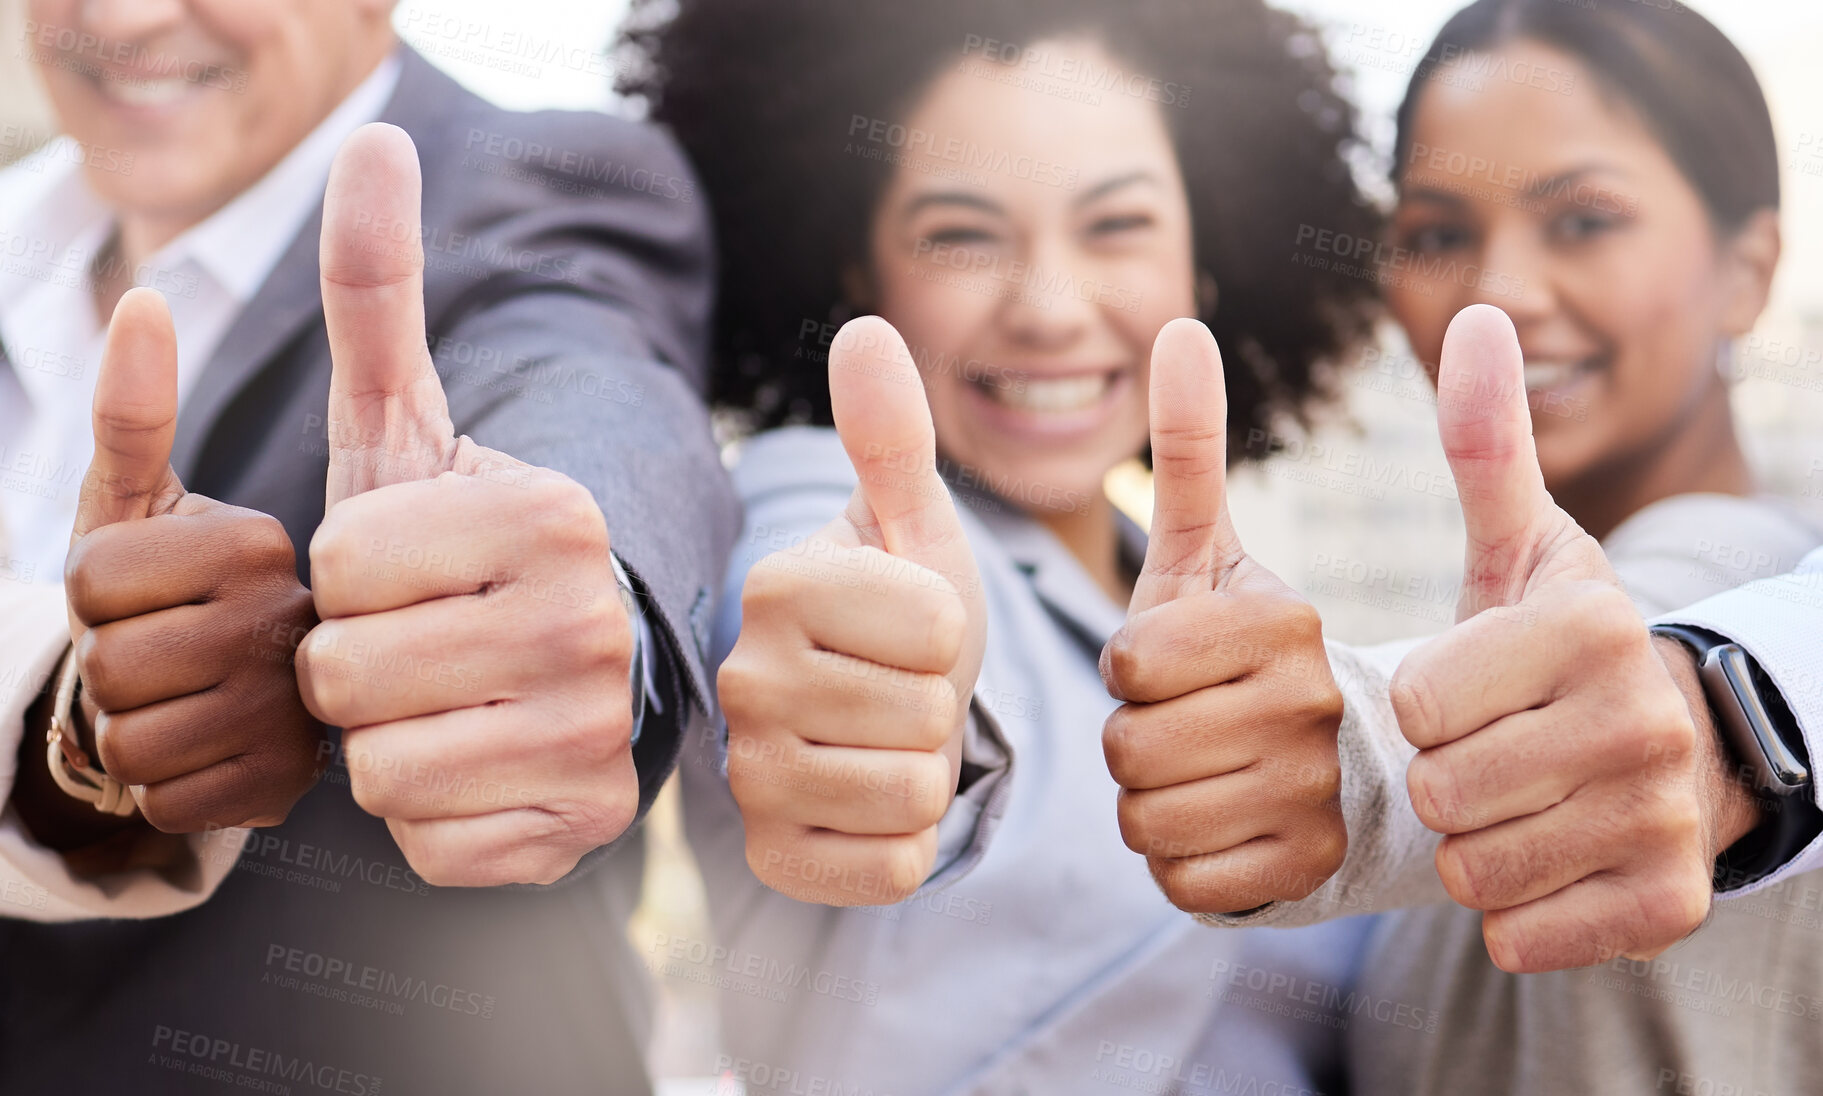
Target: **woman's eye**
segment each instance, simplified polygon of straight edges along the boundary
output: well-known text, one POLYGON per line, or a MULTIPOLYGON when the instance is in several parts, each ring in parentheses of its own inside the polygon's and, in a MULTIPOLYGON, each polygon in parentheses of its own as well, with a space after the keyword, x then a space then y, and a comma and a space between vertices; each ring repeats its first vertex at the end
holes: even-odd
POLYGON ((960 247, 979 246, 991 243, 995 240, 994 234, 986 230, 972 227, 953 227, 926 232, 922 237, 934 246, 960 247))
POLYGON ((1551 225, 1551 231, 1554 236, 1562 240, 1573 242, 1585 240, 1601 234, 1613 227, 1614 223, 1610 218, 1598 214, 1584 213, 1570 213, 1559 218, 1551 225))
POLYGON ((1431 254, 1443 252, 1463 246, 1470 235, 1465 229, 1445 224, 1425 226, 1409 230, 1401 234, 1401 245, 1409 251, 1422 254, 1431 254))
POLYGON ((1154 221, 1149 214, 1128 214, 1126 215, 1111 215, 1098 218, 1091 223, 1089 230, 1092 235, 1105 236, 1118 234, 1150 227, 1154 221))

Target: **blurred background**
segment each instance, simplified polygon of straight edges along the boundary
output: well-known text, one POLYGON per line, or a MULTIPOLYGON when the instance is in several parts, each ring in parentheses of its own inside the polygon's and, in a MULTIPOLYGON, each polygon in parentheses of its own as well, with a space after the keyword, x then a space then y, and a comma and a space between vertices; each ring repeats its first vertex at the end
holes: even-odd
MULTIPOLYGON (((1453 616, 1462 535, 1454 501, 1411 487, 1449 474, 1435 435, 1431 387, 1390 324, 1378 345, 1343 373, 1344 404, 1293 453, 1233 478, 1230 489, 1235 520, 1253 554, 1319 607, 1331 637, 1356 644, 1438 632, 1453 616), (1334 578, 1339 563, 1345 575, 1394 575, 1400 589, 1426 591, 1422 596, 1384 596, 1391 583, 1334 578), (1393 472, 1386 477, 1351 474, 1363 457, 1393 472)), ((1750 453, 1767 488, 1823 513, 1823 472, 1812 471, 1823 450, 1823 197, 1823 7, 1815 0, 1686 0, 1729 35, 1750 58, 1769 97, 1785 166, 1785 256, 1772 304, 1755 334, 1735 347, 1736 405, 1750 453)), ((612 91, 613 61, 607 49, 625 7, 623 0, 514 0, 507 20, 497 0, 405 0, 395 17, 402 38, 477 92, 512 108, 562 107, 638 114, 638 105, 618 102, 612 91)), ((1382 196, 1394 112, 1415 62, 1459 0, 1279 0, 1321 27, 1362 115, 1373 149, 1360 168, 1382 196)), ((699 880, 680 835, 674 795, 668 794, 647 830, 653 846, 645 904, 631 930, 638 953, 651 957, 669 934, 708 939, 699 880)), ((714 991, 654 970, 663 1002, 654 1061, 669 1095, 739 1090, 715 1080, 714 991)), ((54 134, 40 97, 19 56, 23 0, 0 0, 0 162, 16 159, 54 134)), ((1109 485, 1118 500, 1143 520, 1150 494, 1143 471, 1118 471, 1109 485)))

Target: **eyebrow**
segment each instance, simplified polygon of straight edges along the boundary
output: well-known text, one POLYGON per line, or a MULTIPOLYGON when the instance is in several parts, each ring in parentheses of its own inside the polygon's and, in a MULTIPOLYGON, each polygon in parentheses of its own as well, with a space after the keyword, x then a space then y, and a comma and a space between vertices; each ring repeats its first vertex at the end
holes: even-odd
MULTIPOLYGON (((1617 165, 1601 162, 1592 162, 1573 167, 1546 177, 1532 181, 1525 191, 1527 197, 1550 197, 1562 192, 1566 186, 1589 174, 1606 173, 1625 178, 1631 178, 1628 172, 1617 165)), ((1454 190, 1420 184, 1404 188, 1401 196, 1402 200, 1426 201, 1433 204, 1460 207, 1466 204, 1461 194, 1454 190)))
POLYGON ((1627 172, 1615 165, 1597 161, 1576 166, 1541 180, 1536 181, 1527 191, 1528 196, 1548 196, 1561 190, 1563 186, 1585 175, 1604 172, 1624 177, 1628 176, 1627 172))
POLYGON ((1157 177, 1150 170, 1140 169, 1108 179, 1090 188, 1077 198, 1074 204, 1078 207, 1086 205, 1110 193, 1139 182, 1158 183, 1157 177))
MULTIPOLYGON (((900 218, 908 220, 927 207, 951 205, 973 208, 989 214, 1005 216, 1005 209, 993 199, 972 191, 946 190, 929 192, 916 196, 906 206, 900 218)), ((1076 198, 1073 204, 1079 208, 1128 186, 1143 182, 1156 184, 1158 180, 1152 171, 1141 169, 1108 179, 1092 187, 1076 198)))
POLYGON ((992 199, 976 193, 965 191, 937 191, 921 194, 908 203, 902 215, 902 219, 908 220, 927 206, 956 205, 975 208, 994 215, 1004 215, 1004 209, 992 199))

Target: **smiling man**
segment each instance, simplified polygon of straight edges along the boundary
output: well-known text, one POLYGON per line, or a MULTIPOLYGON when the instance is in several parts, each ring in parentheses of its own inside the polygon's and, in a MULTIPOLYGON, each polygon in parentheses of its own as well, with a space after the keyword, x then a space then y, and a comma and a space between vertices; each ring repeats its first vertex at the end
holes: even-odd
POLYGON ((390 0, 33 0, 19 52, 36 66, 67 136, 0 176, 0 751, 0 1091, 195 1092, 196 1078, 353 1092, 643 1091, 644 980, 624 941, 642 867, 631 823, 649 805, 706 697, 698 631, 733 534, 734 510, 700 400, 709 246, 687 167, 653 131, 596 115, 505 113, 468 94, 395 40, 390 0))

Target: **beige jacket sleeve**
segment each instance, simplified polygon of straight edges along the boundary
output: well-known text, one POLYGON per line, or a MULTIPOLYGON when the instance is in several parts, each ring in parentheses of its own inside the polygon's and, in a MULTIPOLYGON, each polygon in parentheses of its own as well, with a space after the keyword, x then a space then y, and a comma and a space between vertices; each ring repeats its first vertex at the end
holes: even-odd
POLYGON ((239 828, 190 837, 191 860, 169 869, 132 871, 94 877, 75 877, 59 854, 36 843, 10 803, 27 711, 53 675, 70 642, 61 586, 0 581, 0 809, 0 916, 47 922, 100 918, 153 918, 183 911, 204 903, 233 868, 249 831, 239 828))
POLYGON ((1346 704, 1338 742, 1342 773, 1342 806, 1350 842, 1343 866, 1325 885, 1301 901, 1271 903, 1245 915, 1198 915, 1199 921, 1216 926, 1300 926, 1340 917, 1448 901, 1433 864, 1439 836, 1423 826, 1411 808, 1406 789, 1405 771, 1416 751, 1402 736, 1390 700, 1390 680, 1402 658, 1426 640, 1416 638, 1367 648, 1328 643, 1329 662, 1346 704))

